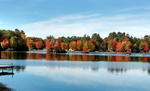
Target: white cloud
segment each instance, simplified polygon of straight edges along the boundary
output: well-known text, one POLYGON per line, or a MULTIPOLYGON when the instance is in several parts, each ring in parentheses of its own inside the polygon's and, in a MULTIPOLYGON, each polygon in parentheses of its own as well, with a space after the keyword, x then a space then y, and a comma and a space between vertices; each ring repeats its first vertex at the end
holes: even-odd
POLYGON ((119 10, 119 11, 124 12, 128 11, 126 12, 130 11, 141 10, 150 10, 150 7, 148 6, 143 6, 139 7, 140 6, 136 7, 127 8, 119 10))
POLYGON ((107 16, 103 16, 99 14, 90 14, 84 15, 80 14, 76 15, 70 15, 58 17, 45 21, 37 22, 20 26, 20 29, 22 29, 26 32, 27 36, 36 36, 45 38, 46 36, 50 35, 54 35, 55 37, 64 36, 82 36, 85 34, 92 35, 90 34, 97 32, 98 34, 99 32, 102 37, 106 37, 110 32, 118 32, 118 31, 122 32, 126 32, 133 36, 140 37, 141 37, 147 34, 150 34, 150 25, 149 27, 150 21, 150 14, 148 13, 146 14, 127 14, 117 15, 107 16))

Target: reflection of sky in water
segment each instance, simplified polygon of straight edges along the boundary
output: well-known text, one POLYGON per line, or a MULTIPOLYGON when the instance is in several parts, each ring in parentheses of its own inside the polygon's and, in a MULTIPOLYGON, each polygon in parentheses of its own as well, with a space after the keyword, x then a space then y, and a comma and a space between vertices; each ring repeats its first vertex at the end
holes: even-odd
MULTIPOLYGON (((72 68, 68 68, 64 67, 58 68, 41 67, 28 67, 27 70, 27 72, 31 73, 31 74, 40 76, 45 77, 49 79, 51 79, 62 82, 76 85, 85 85, 89 86, 99 84, 103 84, 114 85, 118 86, 118 85, 122 86, 126 84, 121 82, 127 80, 125 76, 131 77, 132 79, 132 75, 134 78, 137 76, 134 77, 134 76, 135 75, 139 75, 138 76, 137 78, 141 76, 141 73, 142 75, 143 73, 143 71, 133 70, 130 71, 125 74, 119 75, 113 75, 109 73, 108 72, 106 69, 100 69, 99 71, 93 72, 92 70, 88 69, 74 68, 76 69, 72 68), (109 81, 113 81, 113 83, 112 83, 109 81), (134 71, 134 75, 133 74, 132 74, 134 71), (44 69, 44 73, 43 71, 44 69)), ((147 74, 145 74, 143 75, 142 76, 147 76, 147 74)), ((131 85, 127 83, 126 85, 131 85)), ((130 80, 131 82, 133 81, 131 80, 130 80)))
MULTIPOLYGON (((150 68, 150 64, 146 63, 128 62, 129 63, 120 62, 116 63, 112 62, 67 62, 60 62, 54 61, 56 62, 36 61, 31 61, 33 60, 27 61, 23 61, 19 60, 15 61, 15 60, 12 62, 16 65, 22 65, 26 66, 24 71, 15 72, 15 74, 13 77, 9 76, 0 77, 0 82, 7 85, 8 87, 13 88, 18 90, 16 91, 53 91, 57 90, 64 91, 68 90, 69 91, 84 91, 82 90, 89 91, 98 91, 102 90, 121 91, 129 91, 127 90, 134 91, 150 91, 149 85, 150 83, 150 76, 148 72, 150 68)), ((2 63, 6 63, 11 61, 10 60, 1 60, 2 63)))

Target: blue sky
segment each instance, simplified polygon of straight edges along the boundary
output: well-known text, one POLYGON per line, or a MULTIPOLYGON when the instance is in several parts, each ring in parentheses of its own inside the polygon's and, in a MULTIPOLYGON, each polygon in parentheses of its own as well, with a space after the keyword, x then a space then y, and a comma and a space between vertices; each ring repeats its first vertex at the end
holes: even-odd
POLYGON ((150 34, 150 26, 147 24, 150 24, 150 1, 148 0, 0 0, 0 29, 13 29, 17 28, 22 29, 26 32, 27 36, 36 36, 45 38, 45 37, 49 35, 53 35, 57 37, 60 36, 71 36, 75 35, 82 36, 83 34, 87 34, 92 35, 90 34, 97 32, 98 34, 99 32, 102 37, 106 37, 109 33, 115 31, 126 32, 132 35, 137 37, 141 37, 145 34, 150 34))

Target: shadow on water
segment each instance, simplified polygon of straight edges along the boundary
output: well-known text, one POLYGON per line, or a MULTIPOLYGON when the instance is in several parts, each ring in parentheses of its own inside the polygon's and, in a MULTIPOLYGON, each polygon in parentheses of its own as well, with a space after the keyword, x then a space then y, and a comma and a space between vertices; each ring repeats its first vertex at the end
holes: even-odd
POLYGON ((0 84, 0 91, 12 91, 14 90, 1 83, 0 84))

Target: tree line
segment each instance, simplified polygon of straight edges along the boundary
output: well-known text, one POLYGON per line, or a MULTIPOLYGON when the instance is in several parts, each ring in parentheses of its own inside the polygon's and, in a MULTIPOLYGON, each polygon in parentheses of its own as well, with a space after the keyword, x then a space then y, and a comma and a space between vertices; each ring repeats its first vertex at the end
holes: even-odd
POLYGON ((0 30, 0 50, 3 51, 7 50, 18 51, 37 50, 46 49, 51 52, 56 51, 60 52, 71 51, 78 51, 86 53, 89 52, 96 52, 94 51, 101 52, 124 52, 128 53, 135 52, 149 52, 150 48, 150 35, 146 35, 142 38, 137 38, 123 32, 115 32, 109 33, 109 35, 107 37, 103 38, 97 33, 92 34, 92 36, 86 35, 85 35, 81 37, 76 36, 68 37, 64 37, 64 36, 57 38, 51 35, 44 39, 36 37, 26 37, 26 36, 23 30, 15 29, 14 31, 10 30, 0 30))

